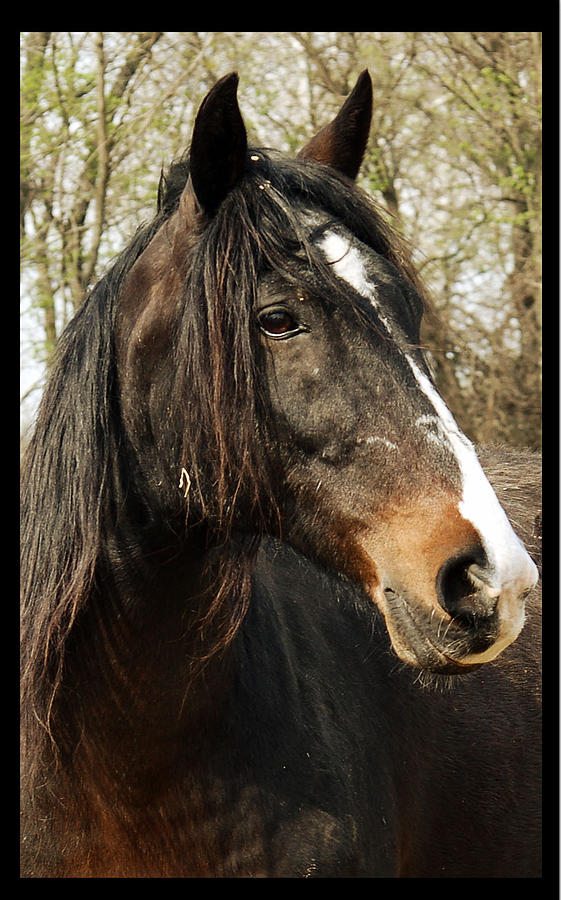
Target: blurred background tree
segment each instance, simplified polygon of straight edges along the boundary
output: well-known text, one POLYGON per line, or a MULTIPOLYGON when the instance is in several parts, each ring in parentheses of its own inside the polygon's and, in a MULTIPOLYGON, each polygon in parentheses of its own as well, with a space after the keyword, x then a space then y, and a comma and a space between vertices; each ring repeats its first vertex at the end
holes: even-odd
POLYGON ((235 68, 240 72, 240 100, 252 142, 293 153, 336 112, 362 68, 369 68, 374 84, 374 111, 371 138, 359 182, 372 194, 409 239, 414 259, 431 291, 437 315, 427 317, 423 336, 440 388, 465 432, 476 442, 495 440, 537 448, 541 440, 541 34, 528 32, 25 32, 21 36, 22 424, 29 426, 57 336, 91 287, 141 223, 153 215, 160 170, 186 150, 199 102, 216 79, 235 68))

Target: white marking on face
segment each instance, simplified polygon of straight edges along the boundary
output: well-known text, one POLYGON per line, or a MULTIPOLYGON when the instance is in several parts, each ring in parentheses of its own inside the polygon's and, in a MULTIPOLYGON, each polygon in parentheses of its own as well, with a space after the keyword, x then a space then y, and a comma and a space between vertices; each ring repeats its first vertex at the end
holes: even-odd
POLYGON ((427 440, 439 446, 445 446, 453 453, 453 448, 448 438, 440 420, 437 416, 429 415, 422 415, 416 419, 414 423, 416 427, 423 427, 425 431, 425 436, 427 440), (437 431, 433 431, 425 426, 433 425, 437 431))
MULTIPOLYGON (((436 415, 420 415, 415 424, 425 430, 427 439, 448 447, 454 455, 460 470, 462 482, 462 496, 458 506, 461 515, 473 525, 480 537, 492 570, 494 584, 489 586, 490 593, 515 598, 535 584, 538 576, 536 567, 513 530, 482 469, 472 444, 458 427, 451 413, 430 380, 410 355, 396 343, 407 362, 421 391, 429 401, 436 415)), ((372 304, 388 332, 392 334, 390 322, 380 308, 375 285, 369 280, 364 259, 358 248, 338 232, 325 232, 318 244, 337 275, 349 284, 372 304)), ((510 643, 523 626, 524 614, 522 605, 506 604, 512 608, 511 619, 503 623, 504 644, 510 643), (506 631, 511 635, 507 640, 506 631)), ((505 609, 505 617, 509 619, 509 612, 505 609)), ((494 644, 493 657, 498 652, 494 644)))
POLYGON ((368 299, 386 328, 389 334, 392 335, 392 330, 390 322, 379 305, 375 286, 367 276, 366 268, 358 248, 352 246, 348 240, 336 232, 326 232, 322 237, 319 244, 337 275, 348 283, 362 296, 368 299))
POLYGON ((370 297, 373 291, 372 282, 367 278, 363 261, 357 249, 352 247, 349 241, 336 232, 325 232, 319 243, 327 259, 328 263, 332 265, 338 276, 349 283, 363 296, 370 297))
POLYGON ((458 507, 462 516, 473 524, 481 539, 492 569, 496 584, 490 586, 491 590, 514 591, 518 594, 532 587, 537 578, 537 570, 521 542, 514 532, 480 464, 473 446, 466 436, 459 429, 452 415, 429 379, 419 368, 409 354, 404 353, 420 388, 433 406, 440 424, 439 432, 452 448, 461 472, 463 489, 462 497, 458 507))
POLYGON ((377 442, 382 444, 388 449, 393 450, 397 450, 398 448, 396 444, 383 437, 375 436, 370 436, 365 439, 365 443, 370 445, 377 442))

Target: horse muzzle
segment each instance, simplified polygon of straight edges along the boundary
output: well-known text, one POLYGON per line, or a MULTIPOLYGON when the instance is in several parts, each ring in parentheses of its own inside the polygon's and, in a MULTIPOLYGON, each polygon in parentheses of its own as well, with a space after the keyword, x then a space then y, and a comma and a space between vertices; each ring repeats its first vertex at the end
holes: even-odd
POLYGON ((500 654, 520 633, 525 621, 525 597, 537 581, 537 569, 522 544, 512 531, 508 550, 494 557, 487 551, 476 532, 462 523, 456 535, 461 537, 454 548, 453 530, 433 532, 426 524, 424 529, 389 528, 373 544, 363 543, 373 564, 371 570, 373 577, 367 590, 383 614, 394 651, 405 662, 417 668, 435 672, 454 673, 488 662, 500 654))

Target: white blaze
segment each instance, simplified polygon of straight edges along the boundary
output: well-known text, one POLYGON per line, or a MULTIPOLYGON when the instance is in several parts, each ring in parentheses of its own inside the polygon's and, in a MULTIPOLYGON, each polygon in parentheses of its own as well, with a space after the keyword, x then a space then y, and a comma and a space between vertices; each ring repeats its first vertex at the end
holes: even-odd
MULTIPOLYGON (((428 377, 423 373, 409 353, 399 348, 410 367, 420 389, 434 409, 435 416, 420 416, 415 424, 426 429, 428 439, 435 440, 435 435, 430 426, 435 426, 441 440, 453 453, 460 469, 463 491, 458 507, 462 516, 472 524, 480 536, 492 570, 493 584, 489 586, 490 593, 515 598, 535 584, 538 576, 536 567, 513 530, 482 469, 472 444, 460 430, 450 412, 428 377)), ((369 279, 364 261, 358 248, 339 233, 327 231, 318 242, 337 275, 370 301, 387 330, 392 333, 391 323, 380 308, 375 285, 369 279)), ((523 610, 518 608, 513 613, 513 621, 504 624, 508 630, 519 631, 523 623, 523 610)))

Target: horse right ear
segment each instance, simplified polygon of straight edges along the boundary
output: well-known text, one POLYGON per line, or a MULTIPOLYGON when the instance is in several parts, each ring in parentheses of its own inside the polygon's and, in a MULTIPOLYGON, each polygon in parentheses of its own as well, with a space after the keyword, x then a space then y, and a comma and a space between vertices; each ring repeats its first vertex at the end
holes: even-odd
POLYGON ((372 83, 367 69, 359 75, 356 85, 333 121, 322 129, 298 154, 299 158, 310 159, 331 166, 354 180, 359 172, 368 139, 372 113, 372 83))
POLYGON ((239 180, 245 168, 247 148, 247 134, 237 101, 238 74, 233 72, 219 80, 204 99, 196 116, 190 152, 190 178, 184 194, 190 191, 191 196, 183 198, 192 210, 193 206, 210 218, 215 214, 226 196, 239 180))

